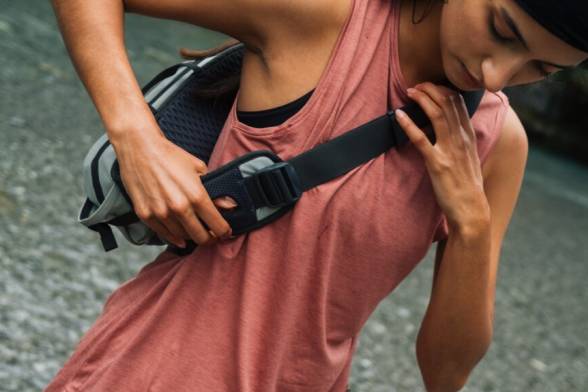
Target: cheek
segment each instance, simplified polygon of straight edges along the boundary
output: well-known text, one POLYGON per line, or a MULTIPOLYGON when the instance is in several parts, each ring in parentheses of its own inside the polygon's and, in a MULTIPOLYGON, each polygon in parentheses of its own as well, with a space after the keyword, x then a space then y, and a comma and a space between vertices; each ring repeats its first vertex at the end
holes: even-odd
POLYGON ((464 47, 462 27, 460 26, 463 22, 462 13, 459 9, 464 7, 450 2, 444 6, 440 26, 440 47, 445 57, 447 53, 456 54, 464 51, 465 47, 464 47))
POLYGON ((463 1, 453 2, 449 1, 443 10, 440 27, 440 45, 444 63, 448 61, 449 57, 455 57, 469 65, 472 66, 484 56, 484 52, 488 51, 489 39, 487 29, 487 24, 484 14, 484 8, 479 2, 471 1, 463 1))
POLYGON ((440 26, 440 50, 443 69, 448 80, 457 86, 464 85, 462 63, 476 75, 481 75, 481 63, 486 56, 485 53, 489 53, 487 31, 487 22, 484 22, 483 8, 479 1, 463 0, 450 1, 444 6, 440 26))
MULTIPOLYGON (((455 17, 451 9, 444 10, 443 16, 441 20, 439 33, 440 43, 440 51, 444 69, 447 70, 450 59, 455 57, 460 58, 464 56, 468 49, 463 42, 463 38, 460 33, 459 29, 453 21, 455 17)), ((445 8, 450 8, 448 4, 445 8)))

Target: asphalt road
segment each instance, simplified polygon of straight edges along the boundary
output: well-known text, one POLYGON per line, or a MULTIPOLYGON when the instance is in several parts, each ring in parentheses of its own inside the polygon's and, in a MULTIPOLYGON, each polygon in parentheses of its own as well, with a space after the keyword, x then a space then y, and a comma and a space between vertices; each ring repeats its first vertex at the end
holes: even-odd
MULTIPOLYGON (((0 0, 0 183, 0 391, 37 391, 43 388, 62 365, 85 330, 94 322, 107 295, 159 252, 161 248, 137 248, 124 243, 120 249, 105 255, 96 236, 75 221, 82 199, 81 164, 87 149, 103 131, 98 117, 67 57, 49 3, 30 0, 0 0)), ((471 376, 465 392, 528 391, 588 391, 588 293, 586 281, 588 274, 588 168, 532 147, 521 196, 504 243, 498 281, 494 340, 491 348, 471 376)), ((384 299, 363 330, 350 381, 354 391, 423 391, 415 356, 414 343, 428 300, 432 274, 432 251, 392 295, 384 299)), ((202 48, 220 41, 218 35, 190 26, 131 15, 127 19, 127 40, 131 61, 142 84, 164 67, 179 61, 176 50, 182 46, 202 48)))

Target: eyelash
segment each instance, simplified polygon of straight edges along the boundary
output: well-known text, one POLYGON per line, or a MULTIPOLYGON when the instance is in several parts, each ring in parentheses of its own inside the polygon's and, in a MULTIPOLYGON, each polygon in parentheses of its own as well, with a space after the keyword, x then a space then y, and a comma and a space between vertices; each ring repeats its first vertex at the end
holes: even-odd
MULTIPOLYGON (((490 16, 489 29, 491 34, 497 42, 502 43, 508 43, 515 40, 501 36, 498 32, 493 22, 491 17, 490 16)), ((547 71, 542 67, 540 62, 537 62, 536 68, 540 73, 543 77, 548 77, 552 74, 551 73, 547 71)))

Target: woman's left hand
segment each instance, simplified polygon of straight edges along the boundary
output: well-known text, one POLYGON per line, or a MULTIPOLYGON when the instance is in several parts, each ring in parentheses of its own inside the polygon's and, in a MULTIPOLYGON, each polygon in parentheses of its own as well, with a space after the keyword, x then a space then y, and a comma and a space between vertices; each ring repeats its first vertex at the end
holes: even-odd
POLYGON ((408 92, 409 97, 416 102, 430 119, 436 136, 436 143, 432 145, 426 135, 407 115, 403 116, 396 113, 396 119, 414 145, 423 156, 439 206, 443 211, 450 229, 460 229, 490 221, 490 207, 484 192, 483 179, 480 162, 477 150, 476 136, 462 96, 457 92, 446 87, 427 82, 416 86, 408 92))

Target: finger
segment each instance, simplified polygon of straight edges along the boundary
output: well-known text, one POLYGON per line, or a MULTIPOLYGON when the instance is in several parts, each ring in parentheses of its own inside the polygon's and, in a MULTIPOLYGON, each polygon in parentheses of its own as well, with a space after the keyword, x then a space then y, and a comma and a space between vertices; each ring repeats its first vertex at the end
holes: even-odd
POLYGON ((451 135, 454 137, 454 140, 462 141, 464 137, 470 138, 468 135, 464 135, 462 130, 463 126, 461 119, 457 110, 457 103, 459 98, 453 95, 448 97, 449 102, 450 100, 449 106, 446 113, 448 120, 449 127, 451 135))
POLYGON ((200 245, 207 243, 211 239, 211 235, 201 222, 193 209, 193 206, 190 205, 180 213, 179 213, 178 217, 185 230, 191 239, 195 242, 200 245))
POLYGON ((445 120, 447 124, 448 133, 455 138, 460 122, 459 116, 456 116, 453 110, 454 103, 452 99, 456 98, 458 94, 457 92, 441 85, 435 85, 429 82, 428 82, 417 85, 416 89, 426 93, 441 109, 445 115, 445 120))
POLYGON ((429 159, 434 152, 433 147, 427 136, 410 118, 406 113, 399 109, 395 111, 395 116, 397 121, 404 131, 412 143, 421 153, 425 159, 429 159))
POLYGON ((162 239, 179 247, 185 247, 185 241, 182 239, 175 236, 166 226, 161 223, 154 217, 152 218, 145 219, 142 221, 162 239))
POLYGON ((173 237, 182 241, 190 238, 189 234, 185 230, 182 224, 178 218, 174 215, 170 213, 165 219, 161 218, 159 219, 159 223, 164 226, 165 226, 168 231, 172 233, 173 237))
POLYGON ((408 89, 407 93, 411 99, 418 103, 430 120, 435 134, 436 140, 441 141, 450 137, 446 117, 442 108, 437 103, 436 104, 426 92, 416 89, 408 89))
POLYGON ((456 109, 458 113, 462 126, 469 136, 470 136, 471 140, 476 140, 475 130, 473 127, 463 96, 460 94, 458 98, 455 103, 456 109))
POLYGON ((225 238, 231 235, 231 229, 228 223, 222 216, 206 192, 198 204, 197 202, 194 206, 196 214, 205 222, 211 231, 218 237, 225 238))
POLYGON ((225 196, 226 197, 221 197, 216 199, 213 201, 216 206, 225 209, 229 210, 233 209, 237 207, 237 203, 231 197, 225 196))
POLYGON ((203 244, 203 245, 208 246, 214 245, 214 244, 218 243, 220 239, 213 233, 215 232, 209 231, 210 236, 211 234, 210 240, 203 244))

